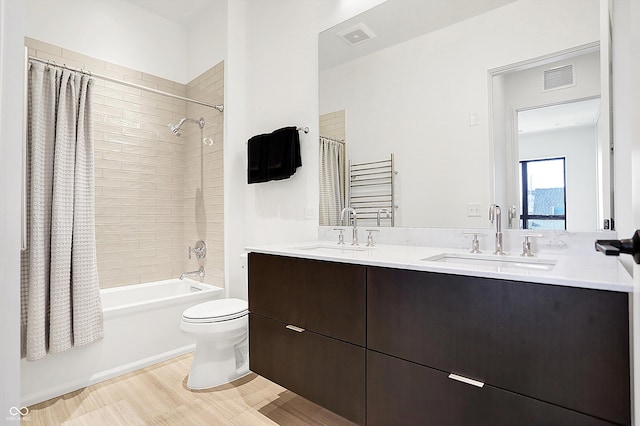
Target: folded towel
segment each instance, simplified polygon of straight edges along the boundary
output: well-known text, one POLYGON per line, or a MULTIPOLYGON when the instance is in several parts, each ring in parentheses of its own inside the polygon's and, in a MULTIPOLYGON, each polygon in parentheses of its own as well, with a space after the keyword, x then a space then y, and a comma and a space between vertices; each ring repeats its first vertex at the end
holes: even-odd
POLYGON ((269 142, 268 163, 268 176, 269 180, 279 180, 288 178, 294 174, 297 167, 301 167, 301 161, 299 139, 299 134, 296 127, 291 126, 276 130, 272 134, 269 142))
POLYGON ((266 162, 268 151, 268 147, 270 135, 257 135, 249 139, 247 148, 248 152, 248 183, 254 183, 265 182, 268 180, 266 162))
POLYGON ((298 167, 302 165, 300 152, 299 135, 296 127, 291 126, 279 129, 269 134, 257 135, 248 140, 248 183, 255 183, 285 179, 293 175, 298 167))

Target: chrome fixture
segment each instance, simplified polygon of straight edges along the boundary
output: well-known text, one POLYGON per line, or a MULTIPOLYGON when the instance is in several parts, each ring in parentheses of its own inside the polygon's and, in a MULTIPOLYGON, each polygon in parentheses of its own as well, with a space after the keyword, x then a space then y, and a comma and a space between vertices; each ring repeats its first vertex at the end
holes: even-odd
POLYGON ((168 126, 172 132, 175 136, 179 137, 181 136, 181 132, 180 131, 185 122, 188 122, 198 124, 198 125, 202 130, 204 128, 206 123, 205 119, 202 117, 198 120, 196 120, 188 118, 183 118, 179 121, 177 125, 173 125, 172 123, 168 123, 168 126))
POLYGON ((200 266, 199 270, 196 271, 186 272, 182 274, 181 273, 180 280, 182 280, 186 277, 185 276, 197 275, 201 278, 204 278, 205 276, 205 270, 203 266, 200 266))
POLYGON ((189 246, 188 258, 191 259, 191 254, 194 253, 197 259, 203 259, 206 257, 207 251, 207 247, 206 243, 202 240, 198 240, 193 248, 189 246))
POLYGON ((353 213, 353 224, 352 241, 351 245, 359 245, 358 241, 357 226, 357 214, 355 209, 351 207, 346 207, 342 210, 341 215, 341 220, 344 222, 345 211, 347 214, 347 220, 346 225, 350 224, 349 223, 349 213, 353 213))
POLYGON ((386 219, 390 219, 391 218, 391 214, 390 210, 386 208, 382 208, 382 209, 377 210, 377 226, 380 227, 381 223, 381 213, 386 213, 386 219))
POLYGON ((339 231, 338 240, 338 245, 343 245, 345 244, 344 239, 344 233, 343 235, 344 228, 333 228, 334 231, 339 231))
POLYGON ((373 232, 381 232, 377 229, 366 229, 367 232, 369 232, 367 239, 367 246, 369 247, 373 247, 374 245, 373 232))
POLYGON ((524 257, 533 257, 534 255, 531 250, 531 243, 528 238, 538 237, 542 237, 542 235, 540 234, 524 234, 523 237, 524 237, 523 246, 523 251, 520 255, 524 257))
POLYGON ((473 235, 473 240, 472 240, 470 253, 481 253, 479 245, 479 242, 478 237, 479 233, 475 232, 463 232, 464 235, 473 235))
POLYGON ((491 204, 489 211, 489 221, 493 224, 495 219, 496 224, 495 245, 495 249, 494 254, 500 255, 504 255, 503 246, 503 235, 501 225, 501 207, 495 204, 491 204))
POLYGON ((512 229, 513 227, 513 219, 515 219, 517 210, 515 205, 510 205, 508 211, 508 229, 512 229))

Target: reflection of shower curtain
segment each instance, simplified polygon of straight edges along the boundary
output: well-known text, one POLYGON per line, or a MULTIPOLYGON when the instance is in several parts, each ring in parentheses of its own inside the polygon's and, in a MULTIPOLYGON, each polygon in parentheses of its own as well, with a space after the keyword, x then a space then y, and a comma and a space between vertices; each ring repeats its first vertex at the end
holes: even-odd
POLYGON ((103 337, 103 321, 97 269, 94 212, 93 142, 92 93, 93 80, 84 75, 35 63, 30 65, 29 78, 29 98, 28 239, 28 249, 23 253, 22 288, 23 354, 30 360, 40 359, 48 353, 58 353, 75 346, 87 344, 103 337))
POLYGON ((320 221, 320 225, 339 225, 339 216, 344 204, 344 144, 321 136, 320 139, 320 207, 319 211, 320 221))

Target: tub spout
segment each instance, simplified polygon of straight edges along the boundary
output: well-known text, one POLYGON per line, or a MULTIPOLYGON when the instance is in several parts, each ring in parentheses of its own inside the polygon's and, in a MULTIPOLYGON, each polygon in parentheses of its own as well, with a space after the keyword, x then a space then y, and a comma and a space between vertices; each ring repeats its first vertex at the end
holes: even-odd
POLYGON ((204 278, 205 276, 205 270, 203 266, 200 266, 199 270, 195 271, 187 272, 181 274, 180 279, 181 280, 183 280, 185 276, 196 275, 197 275, 201 278, 204 278))

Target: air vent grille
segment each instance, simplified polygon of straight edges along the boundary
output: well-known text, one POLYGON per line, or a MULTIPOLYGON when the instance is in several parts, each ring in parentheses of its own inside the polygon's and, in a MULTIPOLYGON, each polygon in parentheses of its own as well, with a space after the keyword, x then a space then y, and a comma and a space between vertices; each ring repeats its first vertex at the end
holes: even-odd
POLYGON ((341 31, 336 34, 350 45, 355 45, 371 39, 376 37, 375 33, 363 23, 360 23, 356 25, 341 31))
POLYGON ((550 69, 544 71, 543 79, 545 91, 563 88, 575 86, 574 75, 574 70, 573 65, 567 65, 550 69))

